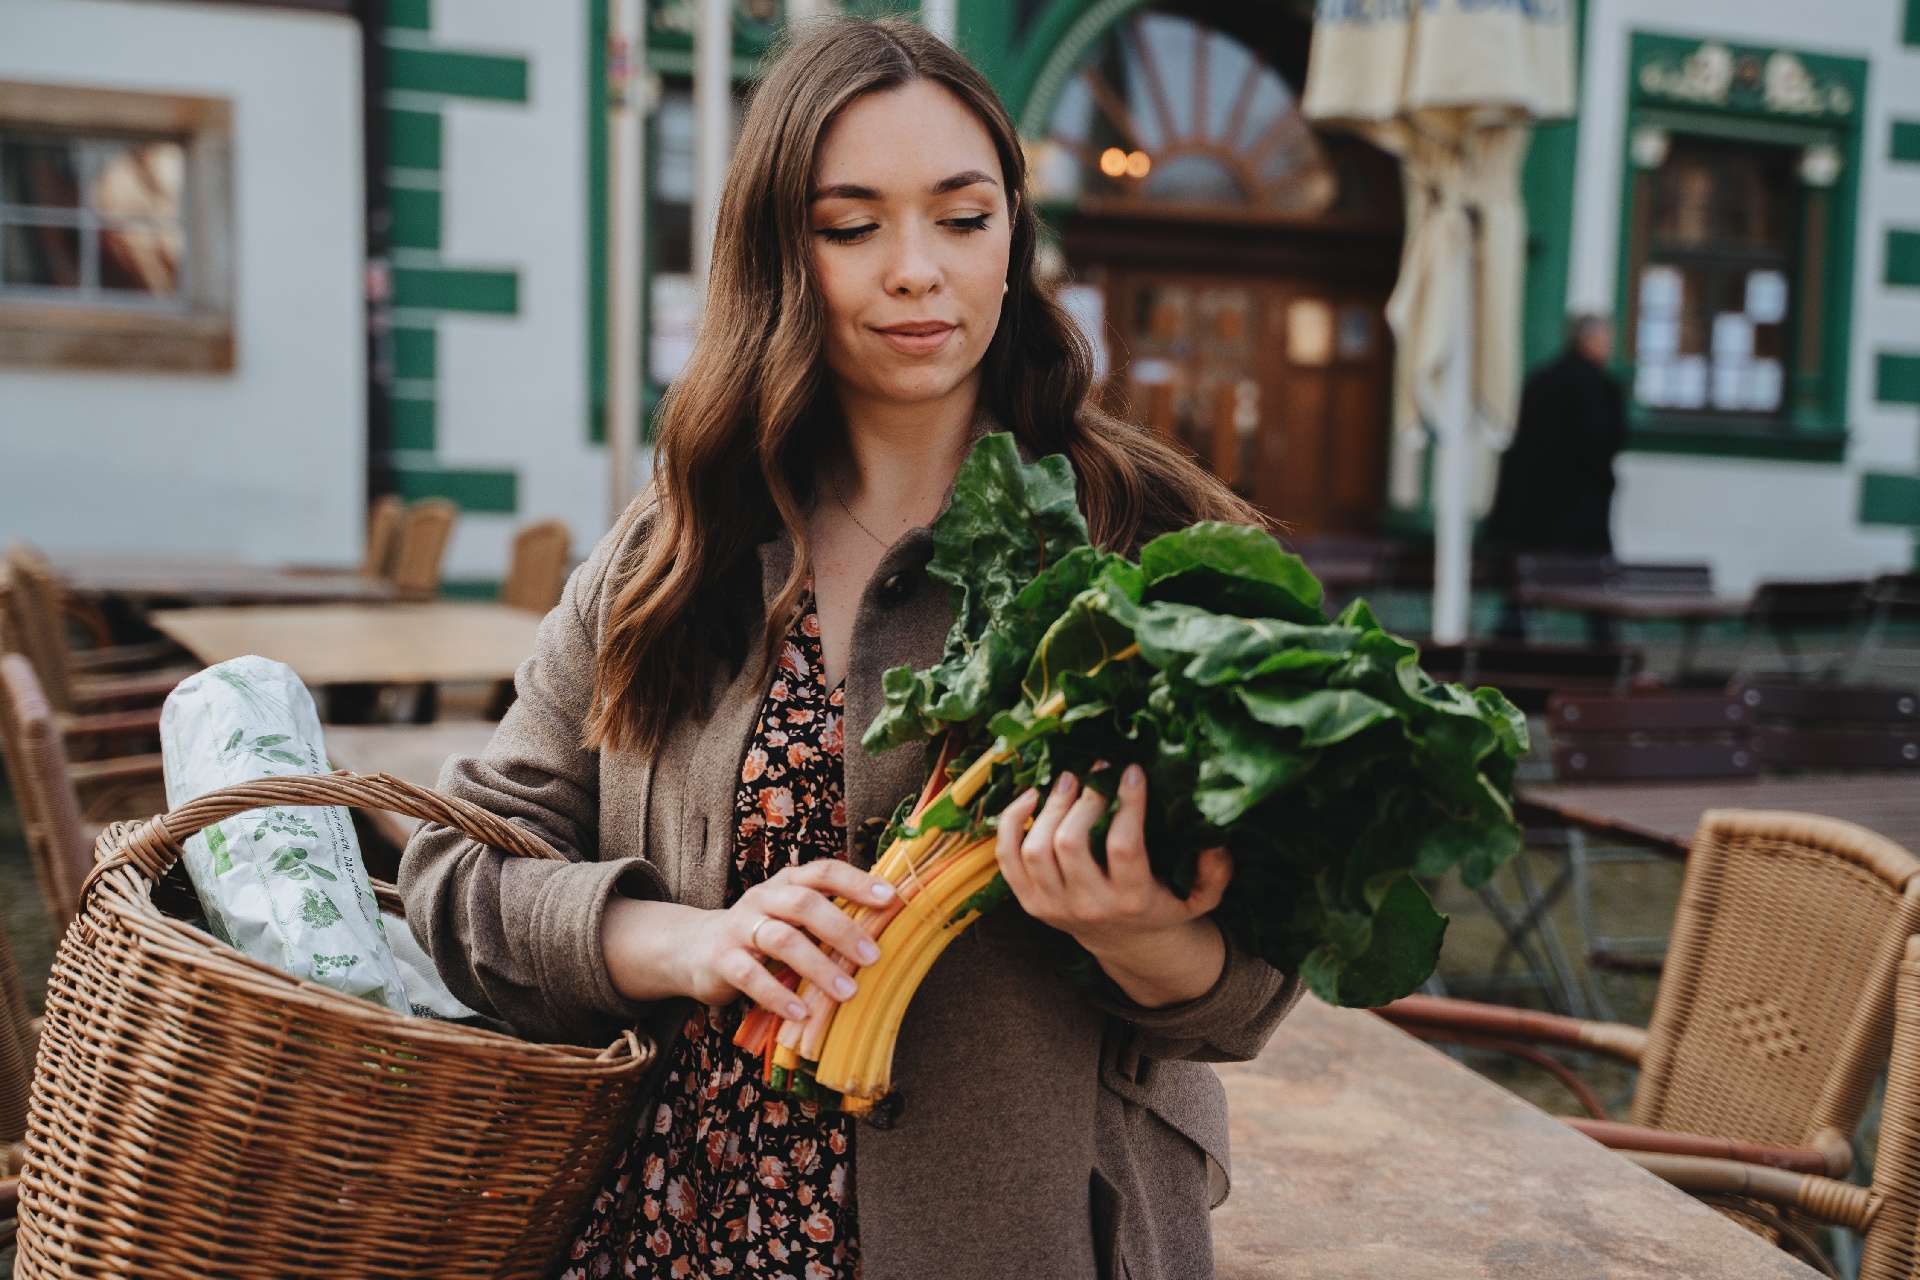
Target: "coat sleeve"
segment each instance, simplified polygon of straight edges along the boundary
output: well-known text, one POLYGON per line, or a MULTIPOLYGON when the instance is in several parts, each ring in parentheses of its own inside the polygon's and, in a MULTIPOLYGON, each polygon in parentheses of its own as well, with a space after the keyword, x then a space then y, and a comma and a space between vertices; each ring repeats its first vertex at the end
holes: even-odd
POLYGON ((508 855, 441 825, 422 824, 403 853, 398 884, 413 932, 456 997, 476 1010, 500 1018, 528 1037, 558 1041, 603 1040, 647 1011, 616 993, 599 945, 602 916, 612 895, 664 898, 665 885, 654 866, 638 858, 599 861, 599 758, 581 744, 592 697, 592 675, 605 582, 639 535, 623 525, 571 577, 560 602, 542 621, 533 655, 515 673, 517 698, 479 758, 455 757, 444 766, 438 788, 531 830, 563 854, 565 861, 539 861, 508 855))
POLYGON ((1244 949, 1225 930, 1226 958, 1221 974, 1209 991, 1191 1001, 1151 1008, 1135 1003, 1110 980, 1105 980, 1094 1000, 1098 1007, 1134 1028, 1136 1051, 1143 1057, 1213 1062, 1250 1060, 1257 1056, 1301 995, 1302 984, 1244 949))

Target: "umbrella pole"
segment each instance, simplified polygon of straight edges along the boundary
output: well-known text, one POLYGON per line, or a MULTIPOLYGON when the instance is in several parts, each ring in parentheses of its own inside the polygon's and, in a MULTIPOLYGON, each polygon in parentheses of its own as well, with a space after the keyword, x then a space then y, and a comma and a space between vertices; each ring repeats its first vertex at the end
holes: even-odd
POLYGON ((1459 644, 1467 639, 1470 595, 1471 547, 1470 493, 1472 480, 1471 431, 1474 330, 1470 287, 1461 285, 1456 316, 1455 338, 1441 400, 1433 474, 1435 562, 1432 637, 1435 644, 1459 644))

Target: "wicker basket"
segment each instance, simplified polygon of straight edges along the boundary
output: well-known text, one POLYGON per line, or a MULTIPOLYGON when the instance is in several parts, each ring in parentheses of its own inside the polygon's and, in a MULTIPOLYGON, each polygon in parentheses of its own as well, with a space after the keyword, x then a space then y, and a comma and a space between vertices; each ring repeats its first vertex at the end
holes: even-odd
POLYGON ((560 857, 533 835, 473 806, 390 778, 336 775, 266 779, 220 790, 146 823, 110 826, 51 974, 20 1189, 18 1275, 30 1277, 538 1277, 553 1269, 566 1236, 607 1167, 655 1056, 653 1043, 631 1032, 604 1051, 531 1043, 454 1024, 403 1016, 257 963, 155 908, 151 888, 180 855, 179 842, 213 822, 256 807, 341 804, 386 809, 458 828, 489 845, 524 857, 560 857))

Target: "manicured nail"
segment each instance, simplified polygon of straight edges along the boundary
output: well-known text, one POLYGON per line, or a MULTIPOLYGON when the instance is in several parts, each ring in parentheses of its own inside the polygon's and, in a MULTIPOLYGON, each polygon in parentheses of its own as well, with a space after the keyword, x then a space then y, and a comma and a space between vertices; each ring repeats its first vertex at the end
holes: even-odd
POLYGON ((856 950, 856 959, 863 965, 872 965, 879 957, 880 953, 876 944, 870 940, 861 940, 856 950))
POLYGON ((851 999, 857 990, 856 985, 853 980, 843 975, 834 981, 834 991, 837 998, 843 1001, 851 999))
POLYGON ((1072 773, 1066 773, 1061 775, 1056 784, 1055 789, 1063 798, 1071 798, 1076 792, 1079 786, 1077 778, 1072 773))
POLYGON ((1126 787, 1138 787, 1144 785, 1145 781, 1144 770, 1137 763, 1129 766, 1124 773, 1122 781, 1126 787))
POLYGON ((883 903, 888 901, 895 895, 895 889, 890 883, 883 881, 875 881, 871 887, 871 895, 874 901, 883 903))
POLYGON ((1029 787, 1017 798, 1014 804, 1029 803, 1037 803, 1039 794, 1036 787, 1029 787))
POLYGON ((809 1015, 805 1005, 797 1000, 789 1003, 786 1009, 788 1019, 795 1021, 803 1020, 809 1015))

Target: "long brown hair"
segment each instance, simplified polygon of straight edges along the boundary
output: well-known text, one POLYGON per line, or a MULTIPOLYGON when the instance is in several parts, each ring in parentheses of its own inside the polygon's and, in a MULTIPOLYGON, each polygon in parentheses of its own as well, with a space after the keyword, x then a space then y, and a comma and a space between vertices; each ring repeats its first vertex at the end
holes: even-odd
POLYGON ((737 675, 748 654, 750 622, 760 611, 756 547, 784 527, 796 553, 775 607, 765 613, 759 659, 770 663, 812 576, 806 525, 817 447, 840 420, 822 370, 824 313, 811 273, 810 202, 818 146, 838 114, 857 98, 926 78, 942 86, 972 110, 994 140, 1006 183, 1012 220, 1008 295, 982 367, 983 408, 1033 454, 1065 453, 1073 464, 1092 537, 1106 547, 1129 547, 1143 530, 1168 530, 1202 518, 1258 522, 1254 510, 1170 445, 1090 403, 1092 355, 1075 325, 1035 276, 1039 222, 1026 195, 1026 163, 1014 126, 985 77, 942 41, 908 20, 839 18, 808 24, 788 41, 753 95, 720 201, 704 311, 693 352, 662 403, 653 481, 624 518, 654 522, 642 552, 620 581, 596 658, 594 708, 586 732, 589 747, 652 751, 672 716, 703 713, 706 693, 721 670, 737 675))

